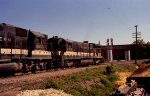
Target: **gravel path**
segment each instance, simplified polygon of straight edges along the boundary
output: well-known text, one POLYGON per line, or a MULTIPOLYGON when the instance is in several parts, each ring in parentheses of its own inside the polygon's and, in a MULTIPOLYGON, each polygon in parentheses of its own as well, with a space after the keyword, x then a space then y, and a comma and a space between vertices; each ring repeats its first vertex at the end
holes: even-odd
POLYGON ((15 96, 16 93, 20 92, 22 86, 27 85, 31 85, 37 82, 39 82, 51 77, 59 77, 68 75, 78 72, 88 69, 94 68, 98 68, 100 66, 87 66, 89 67, 75 68, 68 69, 55 71, 44 72, 35 74, 31 74, 27 75, 19 76, 4 78, 0 78, 0 96, 15 96))
POLYGON ((42 89, 36 90, 26 90, 17 95, 18 96, 73 96, 71 94, 67 94, 61 90, 57 90, 50 88, 52 89, 48 89, 40 90, 42 89))

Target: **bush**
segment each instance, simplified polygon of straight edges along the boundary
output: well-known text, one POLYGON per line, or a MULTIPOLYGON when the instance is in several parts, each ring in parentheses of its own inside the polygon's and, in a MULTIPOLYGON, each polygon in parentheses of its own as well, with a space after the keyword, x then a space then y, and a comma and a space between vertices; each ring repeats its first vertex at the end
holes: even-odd
POLYGON ((108 79, 113 82, 119 80, 119 78, 116 74, 112 74, 110 75, 109 75, 108 79))
POLYGON ((114 72, 119 69, 119 70, 122 68, 114 66, 110 66, 110 70, 109 70, 111 74, 107 75, 103 74, 103 71, 104 73, 106 67, 97 68, 93 69, 88 69, 85 71, 79 73, 75 73, 71 75, 60 78, 51 79, 47 80, 44 84, 46 89, 47 88, 52 88, 64 90, 66 92, 75 96, 107 96, 111 95, 111 94, 113 90, 116 86, 115 87, 114 81, 118 80, 118 78, 115 74, 114 72), (85 86, 83 85, 87 82, 86 81, 90 82, 90 84, 88 84, 85 86), (96 79, 97 81, 94 80, 96 79))
POLYGON ((50 79, 48 80, 44 83, 44 87, 47 89, 48 88, 60 89, 64 89, 63 90, 67 88, 64 87, 64 83, 63 85, 62 83, 57 81, 57 80, 50 79))

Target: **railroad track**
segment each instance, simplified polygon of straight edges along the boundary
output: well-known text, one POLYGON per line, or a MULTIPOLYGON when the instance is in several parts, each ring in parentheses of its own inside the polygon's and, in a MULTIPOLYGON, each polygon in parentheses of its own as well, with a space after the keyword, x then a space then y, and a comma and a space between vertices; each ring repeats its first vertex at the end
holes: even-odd
MULTIPOLYGON (((53 69, 45 70, 41 71, 39 70, 34 73, 30 72, 32 71, 26 72, 17 72, 13 75, 8 75, 0 76, 0 79, 6 78, 10 78, 15 77, 26 75, 35 74, 47 72, 52 72, 56 71, 69 69, 74 68, 76 67, 69 67, 67 68, 63 68, 53 69)), ((91 66, 95 66, 93 65, 88 65, 91 66)), ((79 66, 78 68, 80 68, 79 66)))
MULTIPOLYGON (((52 72, 57 71, 71 69, 80 68, 84 67, 83 68, 85 67, 98 66, 100 65, 87 65, 89 66, 74 67, 61 68, 55 69, 43 70, 41 71, 39 70, 34 73, 30 72, 32 71, 27 72, 23 73, 25 72, 17 72, 13 75, 9 75, 3 76, 0 75, 0 79, 3 79, 6 78, 4 79, 9 78, 16 77, 17 79, 17 77, 26 75, 35 74, 48 72, 52 72)), ((101 65, 105 65, 104 66, 108 64, 101 64, 101 65)))

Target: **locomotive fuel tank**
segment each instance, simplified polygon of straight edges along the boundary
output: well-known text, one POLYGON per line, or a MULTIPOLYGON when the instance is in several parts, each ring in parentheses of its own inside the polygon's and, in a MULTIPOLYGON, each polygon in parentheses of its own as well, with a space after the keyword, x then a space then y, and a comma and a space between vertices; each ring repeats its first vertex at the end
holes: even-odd
POLYGON ((21 70, 23 65, 22 63, 18 63, 13 62, 9 63, 6 63, 0 64, 0 75, 1 73, 6 74, 4 73, 8 74, 5 72, 16 72, 21 70))

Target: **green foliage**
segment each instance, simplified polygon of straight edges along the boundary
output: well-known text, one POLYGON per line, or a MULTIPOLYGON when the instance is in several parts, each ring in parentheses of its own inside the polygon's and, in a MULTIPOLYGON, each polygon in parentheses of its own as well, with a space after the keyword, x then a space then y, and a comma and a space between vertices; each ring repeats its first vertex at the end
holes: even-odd
POLYGON ((116 84, 115 86, 114 82, 119 79, 117 75, 114 73, 117 71, 133 71, 134 68, 135 70, 135 65, 131 65, 127 64, 126 65, 120 64, 116 65, 116 64, 108 66, 110 67, 110 74, 108 75, 106 75, 106 65, 105 67, 101 67, 93 69, 87 69, 84 71, 77 73, 71 74, 73 75, 66 76, 59 78, 53 78, 49 79, 46 81, 44 81, 44 88, 52 88, 64 90, 65 92, 73 95, 74 96, 110 96, 114 88, 116 88, 116 84), (105 75, 104 73, 105 71, 105 75))
POLYGON ((108 76, 108 78, 111 82, 115 82, 115 81, 119 80, 119 78, 116 74, 112 74, 108 76))
MULTIPOLYGON (((91 91, 89 92, 89 96, 110 96, 111 94, 111 93, 115 87, 116 87, 114 83, 111 83, 113 82, 108 79, 110 79, 109 76, 103 76, 101 79, 100 83, 91 85, 91 91)), ((115 78, 113 76, 117 77, 114 75, 112 75, 112 78, 115 78)))
POLYGON ((74 87, 74 89, 78 92, 76 92, 75 91, 75 95, 74 93, 71 93, 75 96, 80 96, 78 95, 83 96, 88 96, 88 94, 86 90, 86 89, 83 88, 80 84, 81 83, 76 83, 74 87), (77 95, 76 93, 79 93, 77 95))
POLYGON ((87 70, 79 73, 70 75, 71 76, 64 77, 65 81, 72 82, 79 82, 84 80, 86 80, 84 81, 89 80, 95 77, 101 77, 102 74, 104 69, 98 68, 99 69, 94 69, 90 70, 92 69, 87 69, 87 70))
POLYGON ((45 81, 44 86, 45 84, 45 88, 52 88, 64 90, 66 92, 73 95, 74 96, 106 96, 110 95, 113 89, 114 88, 116 87, 114 83, 115 80, 117 80, 117 76, 114 74, 110 74, 109 76, 104 74, 103 75, 103 71, 105 71, 105 67, 102 68, 88 69, 85 71, 78 73, 73 74, 69 76, 64 77, 57 79, 59 78, 52 79, 48 79, 50 80, 45 81), (89 86, 87 82, 87 84, 88 88, 87 88, 83 86, 86 82, 86 81, 90 82, 89 86), (96 78, 98 79, 96 82, 94 78, 96 78))
POLYGON ((116 65, 113 65, 113 69, 116 73, 117 70, 119 72, 124 71, 122 72, 126 71, 131 72, 135 70, 135 65, 133 64, 124 64, 118 65, 120 64, 116 65))
POLYGON ((92 87, 90 92, 89 93, 90 95, 88 96, 106 96, 105 93, 105 86, 101 84, 102 85, 98 85, 94 84, 90 87, 92 87))
POLYGON ((115 72, 115 71, 112 65, 111 66, 107 66, 105 70, 106 70, 106 75, 109 75, 115 72))
MULTIPOLYGON (((137 42, 137 44, 142 46, 142 45, 146 44, 145 43, 143 39, 138 39, 137 42)), ((136 44, 136 41, 134 41, 133 44, 136 44)))
MULTIPOLYGON (((150 59, 150 42, 148 41, 149 42, 144 42, 143 39, 142 40, 138 40, 137 43, 137 59, 150 59)), ((132 46, 131 47, 131 55, 132 57, 130 58, 135 59, 135 51, 136 45, 135 47, 136 42, 134 41, 132 46)))
POLYGON ((65 89, 64 85, 60 82, 56 81, 58 80, 49 79, 45 82, 44 83, 44 87, 46 88, 50 88, 61 89, 65 89))

